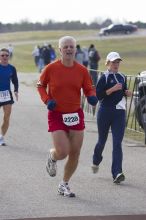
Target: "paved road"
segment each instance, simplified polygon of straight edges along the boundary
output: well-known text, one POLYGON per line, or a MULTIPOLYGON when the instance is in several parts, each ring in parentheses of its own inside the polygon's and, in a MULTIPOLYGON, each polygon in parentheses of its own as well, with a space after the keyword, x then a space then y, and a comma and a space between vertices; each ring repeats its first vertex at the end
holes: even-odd
MULTIPOLYGON (((75 174, 72 179, 71 184, 72 189, 76 192, 77 197, 72 199, 60 196, 57 193, 58 184, 62 178, 62 174, 64 161, 58 161, 58 175, 54 178, 49 177, 45 169, 48 149, 52 146, 50 135, 47 131, 47 113, 46 108, 40 100, 36 88, 33 86, 39 74, 19 74, 19 78, 21 82, 20 89, 20 97, 19 102, 14 105, 10 128, 6 139, 8 146, 0 148, 0 219, 15 219, 53 217, 78 216, 97 216, 106 217, 116 215, 124 216, 125 215, 134 215, 133 219, 145 219, 141 216, 146 214, 146 174, 145 170, 146 164, 146 148, 142 147, 140 143, 135 143, 135 147, 131 141, 124 140, 123 148, 124 152, 124 163, 123 165, 126 177, 126 181, 120 185, 113 185, 110 171, 111 161, 111 133, 109 137, 104 153, 104 160, 100 167, 99 173, 95 175, 90 171, 91 159, 94 145, 97 139, 97 132, 95 120, 90 115, 86 115, 86 129, 84 142, 81 154, 79 166, 75 174), (140 215, 141 218, 136 218, 136 215, 140 215)), ((0 120, 2 115, 0 110, 0 120)), ((117 219, 123 219, 117 217, 117 219)))

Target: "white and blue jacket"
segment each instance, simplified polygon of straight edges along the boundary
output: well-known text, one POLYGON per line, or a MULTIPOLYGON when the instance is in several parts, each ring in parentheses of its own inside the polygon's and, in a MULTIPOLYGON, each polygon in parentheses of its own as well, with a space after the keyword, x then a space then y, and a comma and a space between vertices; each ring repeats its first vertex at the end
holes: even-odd
POLYGON ((120 73, 114 73, 107 70, 107 71, 104 72, 99 79, 96 86, 96 92, 97 98, 98 98, 100 102, 100 106, 103 107, 115 107, 122 99, 125 95, 125 90, 127 90, 127 83, 126 76, 124 74, 120 73), (121 83, 122 85, 122 90, 120 90, 116 91, 109 95, 106 94, 106 90, 110 89, 112 87, 117 83, 121 83))

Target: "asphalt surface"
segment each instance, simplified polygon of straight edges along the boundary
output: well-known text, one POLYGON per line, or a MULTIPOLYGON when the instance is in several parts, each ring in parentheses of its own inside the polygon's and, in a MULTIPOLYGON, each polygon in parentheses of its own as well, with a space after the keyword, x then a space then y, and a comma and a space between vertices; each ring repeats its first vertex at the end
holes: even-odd
MULTIPOLYGON (((113 185, 110 169, 111 169, 111 161, 112 147, 111 136, 110 132, 104 153, 104 158, 99 170, 98 174, 92 174, 91 169, 92 154, 98 135, 96 125, 96 119, 92 116, 86 113, 86 128, 84 141, 78 168, 71 180, 70 185, 72 189, 76 194, 76 198, 69 198, 61 196, 57 194, 57 188, 59 183, 62 179, 64 161, 58 161, 58 171, 56 177, 49 177, 46 171, 45 166, 48 154, 48 150, 52 145, 50 133, 47 132, 47 111, 45 106, 41 101, 34 85, 39 75, 37 74, 19 74, 20 86, 19 101, 13 105, 13 109, 10 126, 9 130, 6 137, 7 146, 0 148, 0 219, 4 220, 9 219, 24 219, 65 220, 89 219, 106 220, 141 220, 146 219, 146 148, 143 143, 134 142, 131 140, 124 139, 123 144, 124 160, 123 165, 123 169, 127 179, 120 185, 113 185)), ((0 121, 2 117, 2 111, 0 108, 0 121)))

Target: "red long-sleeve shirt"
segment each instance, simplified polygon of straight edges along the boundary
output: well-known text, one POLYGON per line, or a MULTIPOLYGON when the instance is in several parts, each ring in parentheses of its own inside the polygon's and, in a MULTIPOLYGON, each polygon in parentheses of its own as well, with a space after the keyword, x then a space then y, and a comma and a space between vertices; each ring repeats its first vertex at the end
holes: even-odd
POLYGON ((73 112, 80 108, 81 94, 81 90, 82 88, 85 95, 86 96, 91 96, 96 95, 95 89, 93 88, 91 79, 87 69, 83 66, 76 62, 75 61, 73 66, 71 67, 67 67, 62 64, 60 60, 58 60, 46 66, 41 75, 38 84, 38 91, 40 95, 43 102, 46 103, 51 99, 55 100, 57 104, 57 105, 55 109, 56 111, 65 112, 73 112))

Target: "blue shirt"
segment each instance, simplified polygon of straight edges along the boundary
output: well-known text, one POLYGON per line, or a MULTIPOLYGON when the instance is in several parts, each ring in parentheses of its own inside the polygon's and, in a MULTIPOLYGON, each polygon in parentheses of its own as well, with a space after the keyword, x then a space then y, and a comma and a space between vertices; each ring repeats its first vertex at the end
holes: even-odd
POLYGON ((13 65, 9 64, 5 66, 5 65, 0 64, 0 91, 4 91, 7 90, 11 91, 11 82, 13 83, 14 87, 14 92, 18 92, 18 79, 16 69, 13 65))

